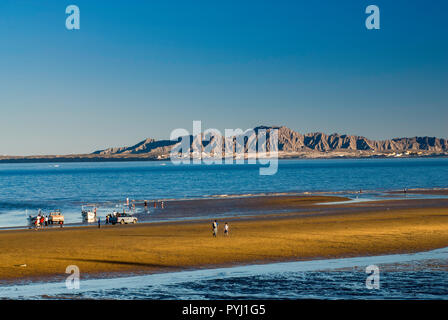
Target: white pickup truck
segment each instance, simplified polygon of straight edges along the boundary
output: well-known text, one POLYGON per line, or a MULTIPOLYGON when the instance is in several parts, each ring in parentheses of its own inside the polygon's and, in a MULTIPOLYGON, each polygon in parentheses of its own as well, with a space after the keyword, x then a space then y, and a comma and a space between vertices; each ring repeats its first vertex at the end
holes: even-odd
POLYGON ((116 213, 110 220, 111 223, 114 224, 118 223, 123 224, 127 224, 131 223, 133 224, 137 223, 138 219, 135 217, 129 214, 125 213, 116 213))
POLYGON ((64 217, 61 212, 60 210, 56 210, 52 212, 50 212, 49 217, 48 219, 50 224, 59 224, 59 223, 63 224, 64 222, 64 217))

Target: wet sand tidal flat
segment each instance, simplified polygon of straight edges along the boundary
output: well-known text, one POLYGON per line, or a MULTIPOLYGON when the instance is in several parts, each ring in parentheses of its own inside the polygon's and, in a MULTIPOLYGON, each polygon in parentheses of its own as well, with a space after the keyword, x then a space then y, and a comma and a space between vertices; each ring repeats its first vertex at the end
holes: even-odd
MULTIPOLYGON (((340 199, 320 197, 256 197, 249 201, 260 212, 255 216, 219 218, 219 236, 213 239, 210 220, 141 223, 136 225, 102 225, 100 229, 95 226, 82 227, 50 228, 46 230, 5 230, 0 232, 0 279, 4 281, 14 281, 37 278, 44 279, 54 279, 65 276, 66 266, 77 265, 83 275, 91 276, 129 274, 140 274, 247 264, 348 257, 424 251, 448 246, 448 199, 388 200, 349 204, 327 203, 340 199), (278 205, 298 210, 285 213, 263 214, 263 209, 278 205), (223 227, 226 220, 230 227, 230 237, 223 237, 223 227)), ((239 204, 247 203, 244 198, 239 204)))

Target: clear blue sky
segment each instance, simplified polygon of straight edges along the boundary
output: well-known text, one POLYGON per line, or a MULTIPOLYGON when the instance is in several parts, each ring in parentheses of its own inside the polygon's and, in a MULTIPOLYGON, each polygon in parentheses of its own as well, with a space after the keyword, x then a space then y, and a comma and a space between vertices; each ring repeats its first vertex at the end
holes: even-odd
POLYGON ((271 1, 228 0, 222 1, 114 1, 72 0, 68 1, 0 0, 0 154, 14 155, 84 153, 112 146, 131 145, 147 137, 167 138, 174 128, 192 129, 192 120, 202 120, 205 127, 246 129, 258 125, 285 125, 302 133, 317 131, 357 134, 376 139, 421 135, 448 137, 448 1, 371 0, 271 1), (81 13, 81 30, 68 32, 65 27, 65 7, 71 4, 79 5, 81 13), (364 9, 370 4, 377 4, 381 11, 381 30, 366 30, 364 9))

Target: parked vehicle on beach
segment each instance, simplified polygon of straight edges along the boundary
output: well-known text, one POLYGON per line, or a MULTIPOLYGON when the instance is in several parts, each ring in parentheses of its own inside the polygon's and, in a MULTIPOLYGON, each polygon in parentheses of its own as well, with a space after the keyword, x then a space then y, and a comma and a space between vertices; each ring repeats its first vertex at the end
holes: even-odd
POLYGON ((131 223, 133 224, 137 223, 138 219, 135 217, 129 214, 125 213, 114 213, 110 219, 110 223, 114 224, 118 223, 123 224, 127 224, 131 223))
POLYGON ((63 216, 60 210, 56 210, 52 212, 50 212, 48 220, 50 224, 59 224, 59 223, 63 224, 64 222, 64 214, 63 216))

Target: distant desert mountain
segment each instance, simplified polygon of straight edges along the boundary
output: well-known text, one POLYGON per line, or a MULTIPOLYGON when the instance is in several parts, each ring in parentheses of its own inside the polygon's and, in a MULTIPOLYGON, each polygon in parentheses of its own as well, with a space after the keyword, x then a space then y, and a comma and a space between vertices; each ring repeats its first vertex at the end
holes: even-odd
POLYGON ((173 146, 177 143, 177 141, 165 140, 158 140, 158 141, 154 139, 148 138, 130 147, 124 147, 112 148, 96 151, 92 154, 105 155, 109 155, 124 154, 122 155, 131 154, 141 154, 154 152, 161 153, 169 152, 173 146))
MULTIPOLYGON (((250 144, 259 144, 257 133, 261 130, 265 131, 268 138, 273 130, 278 128, 278 151, 283 154, 294 153, 298 153, 302 154, 311 153, 315 154, 332 152, 351 153, 387 154, 395 152, 420 153, 426 154, 431 153, 444 153, 448 152, 448 139, 429 137, 397 138, 386 140, 372 140, 362 136, 333 134, 329 135, 321 132, 302 134, 283 126, 279 127, 273 126, 261 126, 253 129, 252 134, 244 136, 245 149, 246 151, 250 144)), ((181 141, 146 139, 133 146, 127 147, 112 148, 95 151, 93 155, 105 156, 122 155, 139 155, 143 154, 162 155, 167 155, 172 148, 181 141)), ((219 137, 212 137, 212 139, 205 139, 199 135, 195 137, 189 136, 190 146, 193 151, 193 145, 205 147, 211 144, 216 144, 219 137)), ((236 137, 221 137, 223 142, 230 140, 229 142, 236 141, 236 137)), ((266 143, 265 150, 270 150, 269 142, 262 142, 266 143)))
POLYGON ((249 151, 272 151, 269 138, 274 130, 278 130, 278 158, 357 158, 388 157, 448 157, 448 139, 429 137, 397 138, 386 140, 373 140, 360 136, 333 133, 329 135, 321 132, 302 134, 286 127, 262 126, 250 130, 246 130, 242 135, 230 137, 212 137, 208 139, 202 134, 194 136, 186 136, 175 141, 165 140, 146 139, 132 146, 126 147, 117 147, 99 150, 89 154, 17 156, 0 156, 0 163, 64 162, 115 161, 139 161, 162 160, 170 159, 172 149, 176 148, 178 156, 195 158, 200 157, 205 159, 209 153, 211 154, 221 146, 223 150, 221 154, 232 157, 231 151, 236 159, 241 157, 240 151, 244 148, 245 158, 249 158, 249 151), (187 141, 185 147, 190 154, 178 154, 186 151, 179 148, 181 141, 187 141), (232 150, 226 150, 226 146, 232 146, 232 150))

